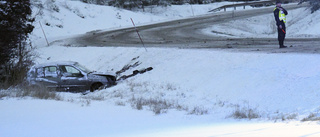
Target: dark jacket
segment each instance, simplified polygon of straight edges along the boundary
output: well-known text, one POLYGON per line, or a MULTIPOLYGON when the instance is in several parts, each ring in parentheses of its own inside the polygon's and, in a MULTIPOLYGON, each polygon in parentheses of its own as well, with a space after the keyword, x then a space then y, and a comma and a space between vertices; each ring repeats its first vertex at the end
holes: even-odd
POLYGON ((289 14, 288 13, 285 9, 281 7, 277 7, 274 11, 274 15, 276 22, 276 23, 278 27, 282 24, 284 24, 282 20, 281 22, 279 19, 279 11, 280 9, 278 8, 282 8, 285 15, 289 14))

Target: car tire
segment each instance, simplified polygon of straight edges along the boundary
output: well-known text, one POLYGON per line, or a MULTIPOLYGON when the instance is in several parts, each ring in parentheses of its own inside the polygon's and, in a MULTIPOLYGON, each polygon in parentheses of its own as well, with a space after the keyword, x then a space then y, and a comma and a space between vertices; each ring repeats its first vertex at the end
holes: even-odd
POLYGON ((99 83, 95 83, 91 85, 93 86, 90 87, 90 91, 92 92, 99 89, 103 84, 99 83))

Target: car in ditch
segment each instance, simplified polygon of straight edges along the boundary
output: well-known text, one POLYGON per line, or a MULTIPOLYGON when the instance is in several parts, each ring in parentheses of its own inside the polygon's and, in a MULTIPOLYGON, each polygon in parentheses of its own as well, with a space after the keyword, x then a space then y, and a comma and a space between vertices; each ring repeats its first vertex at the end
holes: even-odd
POLYGON ((116 84, 116 79, 115 75, 111 74, 99 73, 92 71, 81 65, 77 62, 73 62, 67 61, 69 62, 55 62, 43 64, 39 64, 32 67, 28 72, 27 79, 28 87, 37 88, 44 88, 52 90, 62 91, 66 91, 79 92, 90 90, 92 92, 100 88, 105 87, 109 87, 116 84))

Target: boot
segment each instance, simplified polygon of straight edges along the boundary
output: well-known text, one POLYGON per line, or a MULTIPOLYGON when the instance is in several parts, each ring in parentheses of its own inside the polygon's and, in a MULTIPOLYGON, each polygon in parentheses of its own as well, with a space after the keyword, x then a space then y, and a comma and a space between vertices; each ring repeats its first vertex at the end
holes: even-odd
POLYGON ((281 45, 280 44, 280 48, 287 48, 287 46, 281 45))
POLYGON ((278 48, 287 48, 287 46, 284 46, 284 41, 283 40, 279 40, 279 43, 280 47, 278 48))

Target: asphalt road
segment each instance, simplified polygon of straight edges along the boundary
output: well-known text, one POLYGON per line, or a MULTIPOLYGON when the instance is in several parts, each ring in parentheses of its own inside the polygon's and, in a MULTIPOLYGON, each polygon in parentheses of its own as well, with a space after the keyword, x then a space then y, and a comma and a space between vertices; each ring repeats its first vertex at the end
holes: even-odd
MULTIPOLYGON (((230 21, 268 14, 272 14, 274 7, 272 7, 247 10, 214 13, 210 13, 206 15, 160 23, 142 26, 137 27, 146 47, 167 47, 190 48, 216 48, 240 51, 257 51, 259 52, 264 51, 273 53, 278 52, 287 53, 287 52, 310 53, 320 53, 320 38, 286 38, 285 44, 292 47, 285 49, 278 49, 278 43, 277 38, 230 38, 218 36, 204 34, 200 31, 213 25, 230 21)), ((69 40, 70 44, 80 46, 99 46, 122 47, 141 47, 142 45, 134 27, 126 28, 109 31, 103 31, 89 32, 81 36, 69 40)), ((292 4, 294 5, 286 5, 285 9, 290 10, 305 6, 307 4, 301 5, 292 4)))

